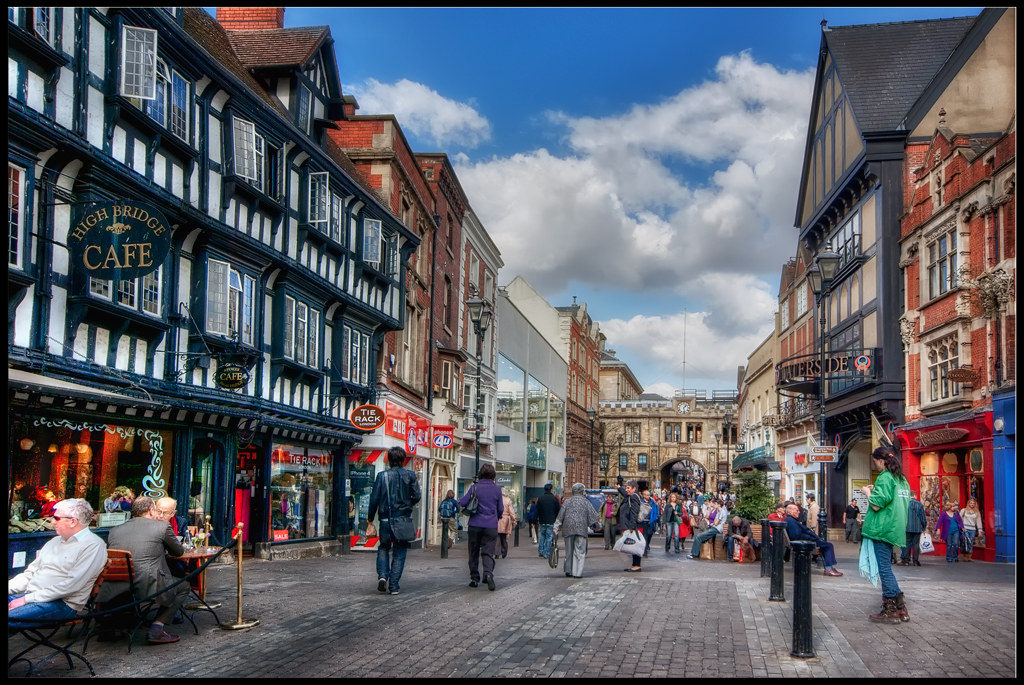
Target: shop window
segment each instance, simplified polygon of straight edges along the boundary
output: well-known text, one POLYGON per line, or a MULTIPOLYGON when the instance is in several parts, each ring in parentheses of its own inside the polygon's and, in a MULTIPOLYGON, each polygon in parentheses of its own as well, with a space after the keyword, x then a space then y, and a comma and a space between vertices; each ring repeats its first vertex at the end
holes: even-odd
POLYGON ((319 448, 285 444, 273 444, 270 479, 271 503, 268 525, 269 540, 276 541, 322 537, 332 534, 333 455, 328 451, 319 448))
POLYGON ((503 355, 499 354, 498 372, 497 421, 512 430, 524 432, 525 371, 503 355))
POLYGON ((104 501, 120 486, 130 489, 134 497, 143 494, 156 498, 168 495, 173 461, 173 437, 170 432, 112 424, 102 424, 40 417, 13 421, 12 432, 15 437, 10 463, 11 473, 11 520, 39 519, 52 512, 52 502, 71 498, 85 498, 97 513, 104 513, 104 501))
POLYGON ((549 396, 550 417, 549 428, 549 439, 552 444, 558 446, 564 446, 565 410, 565 405, 562 399, 552 393, 549 396))

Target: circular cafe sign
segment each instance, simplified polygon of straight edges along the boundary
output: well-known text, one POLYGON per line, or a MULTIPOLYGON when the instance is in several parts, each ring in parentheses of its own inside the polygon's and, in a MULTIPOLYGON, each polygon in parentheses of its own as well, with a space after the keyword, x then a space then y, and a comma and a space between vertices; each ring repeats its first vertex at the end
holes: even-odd
POLYGON ((83 270, 88 276, 106 280, 132 279, 149 274, 159 268, 167 256, 170 245, 170 228, 165 217, 156 207, 145 203, 125 200, 91 203, 78 217, 68 234, 67 243, 74 268, 83 270))
POLYGON ((248 384, 249 378, 247 369, 242 365, 231 363, 220 363, 215 377, 217 385, 222 388, 231 390, 242 388, 248 384))
POLYGON ((386 419, 386 413, 381 407, 370 404, 365 404, 357 407, 350 413, 349 419, 353 426, 359 430, 372 431, 384 424, 386 419))

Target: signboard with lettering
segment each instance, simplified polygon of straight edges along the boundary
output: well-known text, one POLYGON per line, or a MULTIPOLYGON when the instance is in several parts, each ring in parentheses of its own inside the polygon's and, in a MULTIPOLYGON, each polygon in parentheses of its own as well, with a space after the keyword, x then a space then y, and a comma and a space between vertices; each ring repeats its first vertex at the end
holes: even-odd
POLYGON ((132 279, 149 274, 159 268, 167 256, 170 246, 170 227, 160 210, 150 204, 132 201, 109 201, 90 204, 79 216, 70 231, 67 240, 73 268, 82 269, 88 276, 106 280, 121 280, 132 279))
POLYGON ((438 426, 432 426, 432 446, 441 449, 451 448, 454 443, 454 426, 438 426))
POLYGON ((247 386, 249 379, 249 375, 247 369, 243 366, 238 364, 225 362, 219 364, 215 377, 216 382, 219 387, 230 390, 238 389, 247 386))
POLYGON ((815 463, 831 463, 837 461, 839 449, 837 446, 815 446, 810 448, 810 462, 815 463))
POLYGON ((385 424, 386 418, 386 414, 385 410, 375 405, 369 404, 365 404, 354 408, 350 413, 349 420, 357 430, 372 431, 385 424))
POLYGON ((430 425, 429 420, 391 402, 385 402, 386 420, 384 424, 385 434, 405 440, 405 450, 411 455, 415 455, 418 445, 429 446, 430 425))

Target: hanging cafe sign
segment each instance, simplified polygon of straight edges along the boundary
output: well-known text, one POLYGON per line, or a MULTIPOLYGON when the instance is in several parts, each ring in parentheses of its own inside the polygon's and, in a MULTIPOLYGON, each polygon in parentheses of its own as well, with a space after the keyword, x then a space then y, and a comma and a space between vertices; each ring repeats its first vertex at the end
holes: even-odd
POLYGON ((68 235, 68 247, 74 267, 83 269, 88 276, 106 280, 132 279, 152 273, 161 266, 170 248, 170 226, 160 210, 150 204, 131 201, 92 202, 77 218, 68 235))

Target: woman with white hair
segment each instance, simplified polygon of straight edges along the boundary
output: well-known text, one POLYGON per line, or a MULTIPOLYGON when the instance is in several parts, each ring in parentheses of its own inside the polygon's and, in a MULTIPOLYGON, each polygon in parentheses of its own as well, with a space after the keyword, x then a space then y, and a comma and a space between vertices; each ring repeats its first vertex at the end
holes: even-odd
POLYGON ((588 546, 589 530, 599 524, 600 518, 594 506, 585 495, 585 486, 581 483, 575 483, 571 489, 572 496, 564 502, 556 518, 554 529, 556 536, 560 530, 565 540, 565 554, 563 567, 566 577, 581 578, 588 546))

